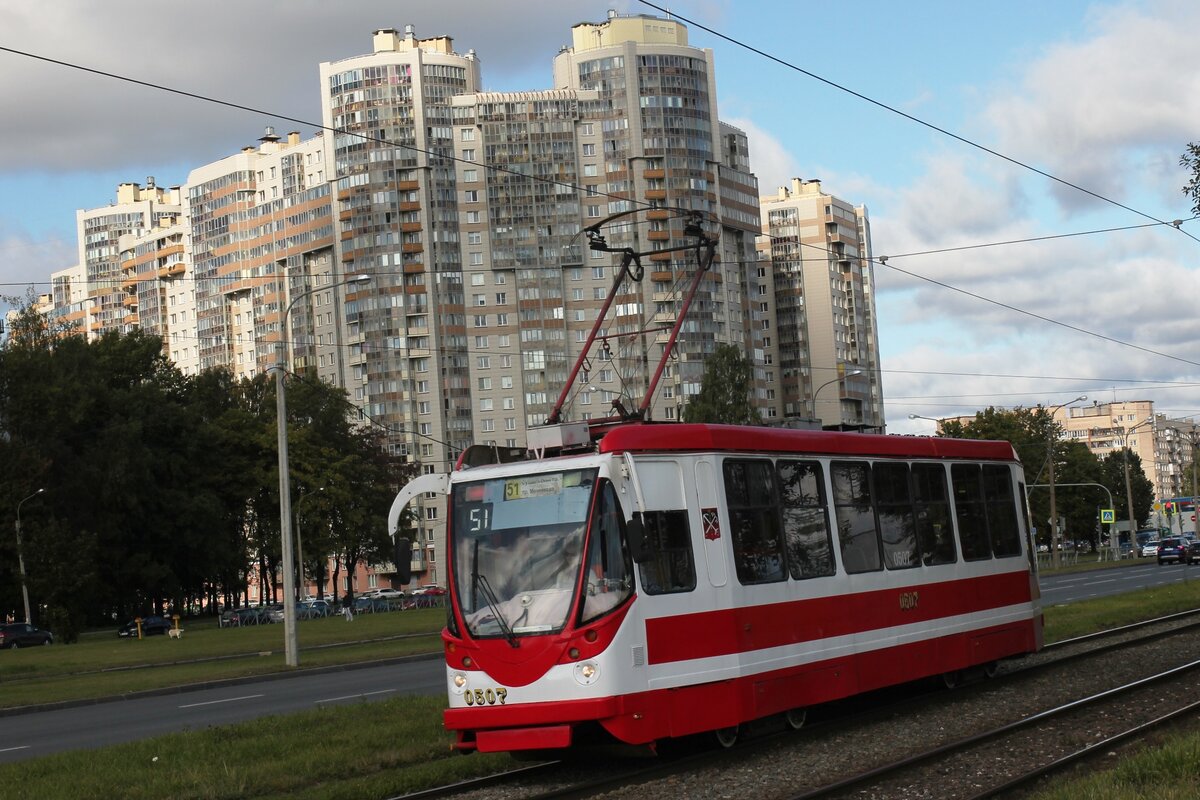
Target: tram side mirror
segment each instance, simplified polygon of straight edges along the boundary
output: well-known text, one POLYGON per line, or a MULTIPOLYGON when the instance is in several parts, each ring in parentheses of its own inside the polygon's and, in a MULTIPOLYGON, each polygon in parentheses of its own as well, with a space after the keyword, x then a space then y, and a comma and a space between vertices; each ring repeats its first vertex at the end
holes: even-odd
POLYGON ((648 555, 645 551, 645 532, 641 512, 634 512, 632 519, 626 524, 626 535, 630 553, 635 563, 644 563, 648 555))
POLYGON ((396 572, 396 578, 401 586, 410 583, 412 576, 411 560, 412 550, 412 541, 405 537, 396 537, 394 545, 393 562, 396 572))

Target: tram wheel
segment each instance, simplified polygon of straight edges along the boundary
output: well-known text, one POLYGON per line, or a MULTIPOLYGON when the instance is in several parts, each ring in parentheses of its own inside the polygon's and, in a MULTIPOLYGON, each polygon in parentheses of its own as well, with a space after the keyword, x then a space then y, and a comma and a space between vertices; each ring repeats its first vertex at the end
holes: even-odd
POLYGON ((713 731, 714 738, 719 746, 725 749, 732 748, 737 743, 739 732, 739 727, 735 725, 731 727, 723 728, 713 731))
POLYGON ((983 665, 983 673, 985 678, 990 679, 994 678, 999 672, 999 661, 993 661, 983 665))
POLYGON ((806 722, 806 708, 796 708, 786 711, 784 717, 788 728, 794 731, 800 730, 806 722))
POLYGON ((947 672, 942 674, 942 682, 947 689, 955 689, 962 685, 963 681, 962 671, 955 671, 947 672))

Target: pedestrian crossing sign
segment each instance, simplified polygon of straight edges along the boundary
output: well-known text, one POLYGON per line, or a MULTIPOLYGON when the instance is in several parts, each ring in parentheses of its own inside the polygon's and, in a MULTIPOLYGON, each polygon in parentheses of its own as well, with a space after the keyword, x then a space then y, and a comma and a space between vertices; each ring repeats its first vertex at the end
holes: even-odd
POLYGON ((1115 522, 1115 513, 1113 509, 1100 509, 1100 520, 1102 524, 1111 524, 1115 522))

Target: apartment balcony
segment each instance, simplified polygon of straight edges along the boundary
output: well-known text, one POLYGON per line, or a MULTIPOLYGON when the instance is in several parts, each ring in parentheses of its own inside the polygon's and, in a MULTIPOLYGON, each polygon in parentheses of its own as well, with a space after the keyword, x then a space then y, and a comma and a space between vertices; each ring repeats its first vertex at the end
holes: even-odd
POLYGON ((656 169, 647 169, 643 171, 643 177, 646 179, 663 179, 666 177, 664 169, 660 168, 656 169))
POLYGON ((656 200, 663 200, 667 198, 667 193, 665 189, 649 189, 645 191, 645 199, 656 200))
POLYGON ((405 223, 401 223, 400 228, 402 232, 418 232, 422 230, 422 224, 419 222, 409 222, 405 223))
POLYGON ((184 246, 181 244, 176 244, 162 248, 157 252, 157 256, 161 258, 166 258, 175 255, 182 255, 184 251, 184 246))
POLYGON ((121 290, 131 293, 135 292, 138 284, 138 279, 136 275, 130 275, 122 280, 121 286, 121 290))
POLYGON ((138 300, 136 295, 129 295, 122 299, 122 306, 128 309, 136 309, 138 305, 138 300))
POLYGON ((402 253, 421 253, 424 249, 422 243, 404 243, 402 246, 402 253))
POLYGON ((406 181, 397 181, 397 189, 400 191, 414 191, 419 190, 420 186, 419 181, 415 180, 410 180, 406 181))
POLYGON ((668 209, 652 209, 646 212, 646 219, 653 221, 658 220, 660 221, 670 219, 673 212, 668 209))
POLYGON ((646 234, 648 240, 653 241, 668 241, 671 237, 671 232, 668 230, 649 230, 646 234))

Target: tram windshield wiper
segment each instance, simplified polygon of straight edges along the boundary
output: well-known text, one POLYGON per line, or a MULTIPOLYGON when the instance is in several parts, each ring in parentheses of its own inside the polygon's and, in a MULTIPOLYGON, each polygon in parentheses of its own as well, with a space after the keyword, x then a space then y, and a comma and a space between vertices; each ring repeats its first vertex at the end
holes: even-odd
POLYGON ((485 575, 475 570, 472 575, 475 586, 483 595, 501 630, 511 647, 519 648, 520 644, 518 639, 499 607, 499 603, 485 575))

